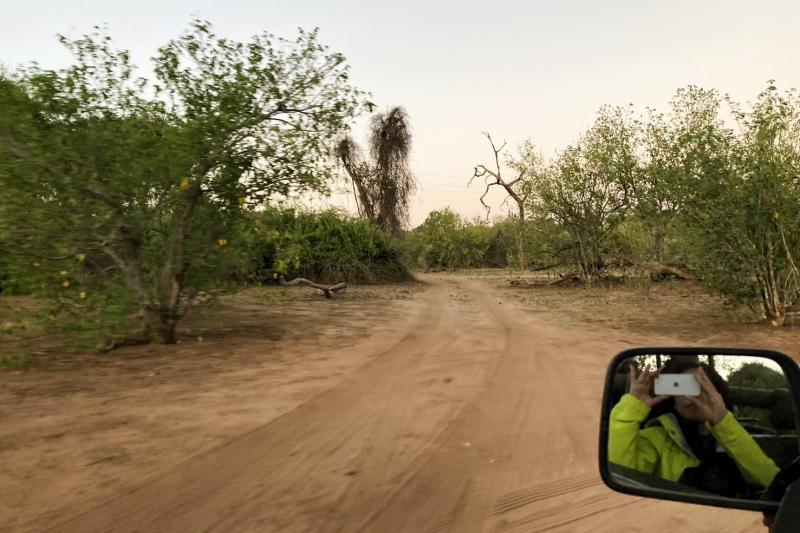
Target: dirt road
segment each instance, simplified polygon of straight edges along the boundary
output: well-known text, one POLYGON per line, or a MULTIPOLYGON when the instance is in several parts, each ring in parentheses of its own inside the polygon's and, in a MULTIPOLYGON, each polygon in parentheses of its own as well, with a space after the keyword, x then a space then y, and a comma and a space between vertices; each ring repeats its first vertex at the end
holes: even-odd
POLYGON ((596 460, 598 414, 605 363, 614 353, 633 344, 670 341, 589 333, 579 337, 517 311, 482 283, 464 278, 430 278, 430 287, 413 302, 402 335, 388 335, 379 326, 357 345, 341 349, 334 357, 360 357, 367 361, 324 392, 262 425, 193 456, 123 490, 67 510, 46 514, 30 524, 34 530, 105 532, 202 531, 520 531, 575 531, 620 532, 699 531, 730 532, 763 531, 758 514, 645 500, 612 493, 598 478, 596 460))

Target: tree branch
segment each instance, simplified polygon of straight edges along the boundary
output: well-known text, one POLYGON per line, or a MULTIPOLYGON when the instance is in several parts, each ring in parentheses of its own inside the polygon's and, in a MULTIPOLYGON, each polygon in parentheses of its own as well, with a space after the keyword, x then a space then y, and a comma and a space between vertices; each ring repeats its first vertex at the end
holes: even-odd
POLYGON ((321 285, 305 278, 296 278, 288 282, 287 282, 282 275, 279 280, 281 285, 285 286, 304 285, 310 286, 320 291, 322 291, 326 298, 331 299, 335 293, 344 289, 348 286, 346 282, 342 282, 332 286, 321 285))
POLYGON ((118 215, 122 213, 122 206, 119 202, 109 195, 101 191, 88 187, 84 187, 78 190, 86 195, 90 197, 98 200, 104 203, 113 209, 118 215))

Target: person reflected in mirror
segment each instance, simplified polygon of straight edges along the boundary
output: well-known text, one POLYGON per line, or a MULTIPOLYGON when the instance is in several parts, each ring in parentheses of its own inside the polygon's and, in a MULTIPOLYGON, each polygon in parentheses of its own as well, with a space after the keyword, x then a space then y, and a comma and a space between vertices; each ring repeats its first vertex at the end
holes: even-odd
POLYGON ((629 389, 612 410, 610 417, 608 452, 609 461, 641 472, 724 496, 742 498, 756 497, 758 491, 769 486, 779 469, 735 418, 730 410, 729 390, 724 380, 713 368, 694 357, 674 357, 656 372, 647 366, 640 372, 633 363, 628 370, 629 389), (700 396, 657 396, 652 393, 655 379, 660 373, 693 374, 701 389, 700 396))

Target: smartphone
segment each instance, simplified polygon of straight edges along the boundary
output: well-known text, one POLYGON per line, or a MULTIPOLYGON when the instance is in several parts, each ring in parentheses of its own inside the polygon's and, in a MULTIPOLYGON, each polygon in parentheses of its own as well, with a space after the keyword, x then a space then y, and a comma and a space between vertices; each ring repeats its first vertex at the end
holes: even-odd
POLYGON ((691 374, 662 374, 656 377, 654 391, 656 395, 685 396, 699 396, 701 391, 695 376, 691 374))

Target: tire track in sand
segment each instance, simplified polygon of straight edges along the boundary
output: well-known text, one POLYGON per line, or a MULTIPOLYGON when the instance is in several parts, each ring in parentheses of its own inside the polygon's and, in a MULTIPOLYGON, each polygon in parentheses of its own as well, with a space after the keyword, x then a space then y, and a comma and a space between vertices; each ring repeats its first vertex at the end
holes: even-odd
MULTIPOLYGON (((457 284, 437 283, 422 297, 420 318, 403 338, 337 386, 262 427, 234 439, 224 445, 193 457, 170 472, 131 489, 129 493, 54 525, 45 524, 38 528, 62 531, 127 531, 318 530, 337 523, 344 527, 358 514, 370 511, 364 500, 380 507, 382 501, 404 477, 407 464, 424 451, 441 428, 431 413, 440 417, 458 409, 458 397, 429 409, 420 399, 438 399, 423 371, 447 357, 455 360, 461 352, 478 349, 483 342, 486 354, 495 347, 482 341, 487 332, 478 329, 470 336, 457 329, 459 318, 448 301, 448 290, 457 289, 457 284), (414 423, 417 416, 425 424, 414 423)), ((479 379, 481 364, 477 361, 471 378, 479 379)), ((469 379, 463 391, 470 392, 469 379)))
MULTIPOLYGON (((672 505, 620 496, 600 484, 596 472, 597 413, 564 384, 574 374, 572 365, 584 365, 581 375, 598 374, 596 382, 599 389, 606 360, 597 365, 597 357, 614 348, 605 341, 576 339, 573 333, 539 324, 499 303, 485 286, 465 278, 437 278, 420 301, 419 317, 404 337, 333 388, 270 423, 210 451, 194 456, 165 474, 87 512, 80 512, 54 527, 40 527, 36 530, 91 531, 454 531, 619 531, 644 525, 649 533, 666 530, 672 505), (625 512, 626 523, 615 510, 627 507, 634 512, 625 512), (666 519, 646 522, 644 517, 666 519)), ((681 513, 680 520, 701 528, 721 525, 716 518, 729 511, 703 509, 681 513)))
POLYGON ((480 284, 462 279, 463 284, 493 323, 495 335, 503 337, 505 348, 498 358, 494 372, 485 381, 481 390, 460 413, 447 437, 427 456, 386 507, 378 510, 361 526, 360 531, 419 531, 424 530, 479 531, 500 525, 497 502, 510 501, 508 494, 516 487, 529 485, 531 479, 552 480, 550 487, 558 487, 552 497, 567 495, 599 482, 584 482, 590 478, 597 480, 591 465, 580 465, 583 471, 571 472, 573 458, 586 456, 594 446, 594 431, 587 433, 585 425, 593 422, 564 388, 556 372, 559 362, 543 333, 520 322, 480 284), (559 478, 581 476, 573 488, 570 480, 555 482, 559 478))

